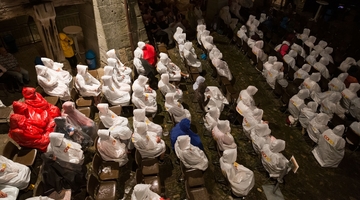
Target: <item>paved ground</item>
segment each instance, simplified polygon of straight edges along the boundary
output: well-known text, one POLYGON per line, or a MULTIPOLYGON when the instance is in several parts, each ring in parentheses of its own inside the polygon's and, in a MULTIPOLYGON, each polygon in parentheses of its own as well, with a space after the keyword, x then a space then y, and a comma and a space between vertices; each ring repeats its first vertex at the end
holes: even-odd
MULTIPOLYGON (((280 103, 274 96, 264 80, 234 44, 230 44, 226 37, 213 32, 214 42, 223 54, 236 80, 235 88, 238 92, 250 85, 256 86, 259 90, 254 99, 264 111, 264 119, 270 122, 270 126, 273 136, 286 140, 286 148, 283 153, 288 158, 294 155, 300 167, 299 171, 295 174, 291 172, 286 176, 284 184, 280 188, 286 199, 314 199, 351 200, 360 199, 360 193, 359 189, 360 183, 359 175, 360 171, 359 152, 351 152, 347 147, 344 159, 338 168, 321 168, 311 153, 312 145, 309 141, 307 136, 303 136, 298 128, 292 128, 285 126, 286 115, 279 111, 280 103)), ((209 159, 209 167, 205 173, 206 187, 213 200, 230 199, 228 189, 215 182, 216 178, 222 177, 219 167, 212 162, 219 159, 217 152, 209 149, 212 144, 212 139, 203 136, 204 126, 200 123, 201 117, 196 111, 197 104, 192 103, 192 87, 184 83, 180 86, 184 89, 184 106, 189 108, 192 115, 192 129, 200 135, 204 144, 206 153, 209 159)), ((232 125, 232 133, 238 145, 238 162, 254 171, 255 177, 255 185, 247 197, 247 199, 259 200, 266 199, 262 189, 263 184, 271 183, 261 164, 259 157, 252 155, 252 147, 250 141, 245 139, 241 129, 232 125)), ((172 151, 165 164, 161 166, 162 177, 165 181, 165 194, 170 198, 176 200, 185 198, 184 184, 178 181, 180 174, 180 167, 175 164, 175 155, 172 151)), ((35 87, 35 72, 33 62, 35 56, 44 54, 40 50, 41 42, 37 44, 23 47, 15 55, 23 66, 29 70, 32 78, 31 85, 35 87)), ((125 193, 131 194, 131 188, 134 184, 134 175, 131 171, 134 167, 131 158, 129 164, 122 170, 123 174, 119 182, 120 187, 119 192, 120 196, 125 193)), ((153 120, 163 125, 166 130, 170 130, 171 126, 167 122, 167 114, 161 111, 163 107, 163 99, 158 91, 159 115, 153 120)), ((218 86, 217 82, 211 78, 211 70, 207 60, 202 60, 203 68, 207 72, 205 76, 208 85, 218 86)), ((0 150, 7 141, 7 125, 0 125, 0 150)), ((13 101, 21 98, 19 92, 0 98, 7 106, 13 101)), ((176 49, 169 50, 171 59, 182 68, 184 68, 176 49)), ((94 151, 90 149, 86 154, 86 162, 89 169, 88 173, 91 173, 90 162, 94 151)), ((83 200, 85 194, 79 194, 76 199, 83 200)), ((30 192, 22 195, 19 199, 23 199, 32 193, 30 192)), ((163 138, 169 146, 169 136, 163 138)), ((130 199, 130 195, 125 194, 123 199, 130 199)), ((198 56, 202 53, 197 47, 196 49, 198 56)), ((33 177, 33 182, 40 180, 33 177)), ((222 119, 227 118, 223 114, 222 119)))

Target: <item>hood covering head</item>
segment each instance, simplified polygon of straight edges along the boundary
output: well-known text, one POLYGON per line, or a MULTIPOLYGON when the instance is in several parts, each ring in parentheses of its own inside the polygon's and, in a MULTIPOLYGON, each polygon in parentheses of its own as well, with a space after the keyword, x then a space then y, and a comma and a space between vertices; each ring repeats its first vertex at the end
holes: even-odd
POLYGON ((22 93, 23 97, 27 100, 28 99, 35 99, 36 97, 36 89, 31 87, 24 87, 22 91, 22 93))
POLYGON ((176 102, 174 96, 176 95, 173 93, 167 93, 165 96, 165 101, 167 104, 174 105, 178 103, 176 102))
POLYGON ((257 41, 256 41, 254 46, 256 46, 258 48, 262 49, 264 45, 264 42, 261 40, 257 41))
POLYGON ((315 82, 316 82, 320 81, 321 77, 321 74, 319 73, 313 73, 310 75, 310 79, 315 82))
POLYGON ((138 42, 138 46, 140 49, 144 49, 145 45, 145 43, 141 41, 138 42))
POLYGON ((263 114, 263 110, 261 109, 255 108, 253 112, 253 117, 258 121, 260 121, 262 118, 263 114))
POLYGON ((50 143, 52 146, 59 147, 62 143, 64 138, 64 134, 55 132, 53 132, 49 134, 50 143))
POLYGON ((110 76, 105 75, 101 77, 101 78, 103 82, 105 87, 106 86, 111 87, 112 85, 112 77, 110 76))
POLYGON ((192 46, 192 42, 186 42, 184 45, 184 49, 189 50, 191 50, 192 46))
POLYGON ((169 64, 170 60, 167 54, 165 53, 160 53, 160 61, 165 65, 169 64))
POLYGON ((181 27, 177 27, 176 30, 175 34, 179 34, 183 33, 183 29, 181 27))
POLYGON ((308 37, 310 33, 310 29, 306 28, 303 29, 303 34, 307 35, 308 37))
POLYGON ((193 85, 193 90, 197 90, 199 85, 205 81, 205 78, 201 76, 198 76, 194 84, 193 85))
POLYGON ((84 65, 77 65, 77 73, 82 76, 85 76, 87 74, 88 66, 84 65))
POLYGON ((268 125, 269 124, 262 123, 260 123, 256 125, 254 129, 255 129, 256 134, 261 137, 263 137, 267 136, 271 134, 271 131, 268 125))
POLYGON ((270 146, 270 150, 274 153, 279 153, 285 149, 285 141, 280 139, 277 139, 271 143, 270 146))
POLYGON ((216 58, 215 57, 212 61, 212 63, 215 67, 219 67, 222 62, 220 59, 216 58))
POLYGON ((236 148, 234 149, 228 149, 224 151, 223 152, 222 159, 224 163, 228 163, 231 164, 235 162, 236 162, 237 156, 237 150, 236 148))
POLYGON ((328 115, 325 113, 319 113, 315 118, 315 123, 319 124, 326 125, 330 119, 329 115, 328 115))
POLYGON ((212 44, 213 44, 213 37, 211 36, 206 36, 205 39, 206 41, 212 44))
POLYGON ((343 133, 344 133, 345 127, 344 125, 339 125, 337 126, 332 130, 334 134, 340 137, 342 137, 343 133))
POLYGON ((166 73, 165 73, 161 75, 161 81, 165 84, 169 84, 169 75, 166 73))
POLYGON ((68 102, 63 103, 62 107, 65 113, 67 113, 67 114, 75 111, 76 107, 75 109, 75 103, 70 101, 66 101, 68 102))
POLYGON ((46 73, 48 68, 42 65, 36 65, 35 67, 37 75, 40 76, 44 76, 46 73))
POLYGON ((182 119, 179 123, 180 129, 185 132, 188 132, 190 129, 190 120, 187 118, 182 119))
POLYGON ((290 56, 294 58, 298 57, 297 56, 297 52, 293 50, 290 50, 288 54, 290 56))
POLYGON ((258 90, 255 86, 249 85, 251 86, 248 86, 246 90, 248 94, 252 96, 255 95, 258 90))
POLYGON ((323 40, 320 40, 318 44, 318 45, 324 49, 327 45, 327 42, 323 40))
POLYGON ((11 104, 13 105, 13 112, 17 114, 23 115, 27 115, 28 111, 28 107, 27 104, 24 103, 19 101, 15 101, 11 104))
POLYGON ((348 77, 348 73, 340 73, 342 74, 338 75, 337 79, 338 77, 338 81, 339 80, 342 82, 344 82, 347 77, 348 77))
POLYGON ((144 88, 140 86, 134 86, 133 89, 133 95, 136 97, 140 98, 144 96, 144 88))
POLYGON ((355 93, 360 89, 360 84, 358 83, 351 83, 348 88, 349 90, 355 93))
POLYGON ((224 134, 229 133, 231 132, 230 123, 228 120, 219 120, 217 125, 218 129, 224 133, 224 134))
POLYGON ((311 70, 311 66, 309 64, 305 64, 300 68, 303 70, 307 72, 309 72, 311 70))
POLYGON ((109 109, 109 105, 106 103, 99 103, 97 106, 97 107, 99 111, 99 113, 105 114, 108 113, 109 109))
POLYGON ((240 29, 244 31, 246 34, 247 30, 247 29, 245 25, 242 25, 240 29))
POLYGON ((329 64, 329 59, 326 57, 322 57, 319 61, 320 63, 326 66, 329 64))
POLYGON ((104 140, 108 140, 110 137, 110 131, 106 129, 99 129, 98 131, 98 135, 100 139, 104 140))
POLYGON ((141 49, 137 48, 136 50, 135 48, 134 55, 135 58, 140 58, 138 59, 143 58, 143 51, 141 49))
POLYGON ((274 69, 278 71, 283 67, 283 62, 274 62, 273 66, 273 70, 274 69))
POLYGON ((145 87, 145 85, 148 81, 149 80, 146 76, 140 75, 139 75, 137 79, 137 82, 140 86, 145 87))
POLYGON ((108 51, 107 50, 106 54, 108 57, 109 58, 119 59, 117 58, 119 57, 117 57, 115 49, 112 49, 108 51))
POLYGON ((202 25, 197 25, 197 32, 201 32, 205 30, 206 30, 206 25, 200 24, 202 25))
POLYGON ((107 61, 108 65, 114 67, 116 67, 117 63, 117 60, 114 58, 108 58, 107 61))
POLYGON ((273 63, 277 61, 277 57, 275 56, 270 56, 269 55, 268 60, 267 62, 271 64, 275 64, 273 63))
POLYGON ((328 98, 328 100, 334 103, 336 103, 340 101, 342 97, 341 93, 339 92, 333 92, 328 98))
POLYGON ((314 112, 316 112, 318 105, 319 104, 313 101, 309 102, 308 101, 307 107, 309 108, 314 112))
POLYGON ((134 109, 133 113, 134 115, 134 121, 141 122, 145 122, 146 114, 146 113, 145 109, 134 109))
POLYGON ((146 122, 138 122, 137 125, 136 130, 138 134, 142 135, 146 135, 147 133, 147 127, 146 122))
POLYGON ((53 67, 54 63, 54 61, 52 59, 44 57, 42 57, 41 60, 46 67, 51 68, 53 67))
POLYGON ((190 138, 188 135, 181 135, 183 136, 178 136, 177 141, 181 150, 185 150, 190 148, 191 147, 190 138))
POLYGON ((109 67, 108 65, 104 67, 104 75, 111 76, 113 75, 114 67, 110 66, 109 67))
POLYGON ((311 92, 307 89, 301 89, 298 93, 297 95, 299 98, 304 100, 305 99, 309 97, 310 93, 311 92))
POLYGON ((324 53, 329 55, 333 52, 333 48, 331 47, 326 47, 323 52, 324 53))
POLYGON ((306 57, 306 62, 307 60, 308 64, 313 65, 316 63, 316 58, 312 55, 310 55, 306 57))
POLYGON ((215 107, 210 107, 210 109, 208 111, 209 114, 212 118, 217 119, 220 117, 220 112, 218 108, 214 106, 215 107))

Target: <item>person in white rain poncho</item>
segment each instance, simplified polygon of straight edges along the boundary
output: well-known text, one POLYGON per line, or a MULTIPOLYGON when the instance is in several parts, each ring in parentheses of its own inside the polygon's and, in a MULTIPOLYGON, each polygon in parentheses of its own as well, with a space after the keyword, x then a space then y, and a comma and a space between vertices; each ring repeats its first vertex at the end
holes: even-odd
POLYGON ((341 104, 345 109, 349 109, 351 105, 351 101, 357 97, 357 93, 360 88, 360 84, 358 83, 351 83, 348 88, 344 89, 341 93, 342 95, 341 104))
POLYGON ((147 127, 147 130, 151 132, 155 132, 159 138, 162 134, 163 130, 161 126, 149 120, 146 116, 146 114, 145 109, 134 109, 133 113, 134 115, 133 121, 133 125, 134 131, 137 127, 138 123, 143 122, 145 122, 147 127))
POLYGON ((1 166, 0 171, 0 185, 5 186, 3 185, 11 186, 15 187, 21 190, 25 189, 28 187, 30 180, 31 173, 30 169, 26 166, 22 164, 13 161, 1 155, 0 156, 0 162, 1 166))
POLYGON ((182 90, 178 88, 174 85, 169 82, 169 75, 167 74, 162 74, 161 77, 160 81, 158 83, 158 87, 163 95, 165 96, 168 93, 174 93, 175 96, 173 97, 177 100, 180 100, 182 98, 183 94, 182 90))
POLYGON ((269 144, 276 139, 274 137, 270 135, 271 133, 271 131, 268 125, 269 124, 257 124, 251 131, 250 138, 251 136, 252 145, 256 153, 259 154, 261 153, 261 150, 265 144, 269 144))
POLYGON ((76 76, 75 86, 79 92, 81 96, 88 97, 93 96, 94 98, 96 102, 97 99, 99 103, 100 99, 99 98, 95 98, 99 96, 101 92, 101 83, 88 72, 88 66, 82 65, 77 65, 77 72, 78 72, 76 76))
POLYGON ((236 149, 237 147, 237 146, 232 135, 231 136, 231 131, 230 122, 227 120, 219 120, 216 126, 212 129, 212 133, 213 139, 217 142, 217 146, 220 151, 223 151, 227 149, 236 149))
POLYGON ((288 54, 284 55, 283 60, 292 68, 296 71, 297 69, 298 71, 298 66, 297 68, 295 59, 297 56, 297 52, 293 50, 290 50, 288 54))
POLYGON ((186 60, 186 62, 189 66, 198 68, 199 73, 203 72, 202 71, 202 68, 201 63, 197 58, 197 56, 193 47, 191 42, 186 42, 184 45, 184 49, 183 51, 184 57, 186 60))
POLYGON ((137 79, 134 82, 132 86, 133 88, 138 87, 140 87, 144 89, 145 93, 149 96, 151 96, 155 98, 156 100, 156 95, 157 95, 155 90, 152 89, 148 84, 149 78, 145 77, 147 76, 139 75, 137 79))
POLYGON ((97 146, 99 153, 104 161, 113 161, 118 162, 120 167, 124 165, 128 162, 127 151, 126 145, 113 137, 110 133, 110 131, 105 129, 99 129, 98 132, 99 139, 98 140, 97 146))
POLYGON ((213 107, 209 109, 204 117, 204 124, 205 128, 209 131, 213 131, 212 130, 217 124, 219 120, 220 115, 220 111, 217 107, 213 107))
POLYGON ((124 91, 129 93, 131 92, 131 88, 130 84, 119 82, 116 76, 116 72, 114 71, 114 67, 110 66, 105 66, 104 69, 104 76, 111 76, 112 78, 112 82, 114 87, 121 91, 124 91))
POLYGON ((146 75, 146 71, 143 65, 142 64, 141 58, 142 60, 143 58, 143 52, 141 48, 137 47, 134 52, 134 56, 133 63, 136 69, 138 74, 141 75, 147 76, 146 75))
POLYGON ((175 100, 174 97, 174 93, 167 93, 165 97, 165 107, 168 112, 173 116, 176 123, 180 122, 182 119, 186 118, 190 120, 191 122, 191 116, 190 112, 186 109, 183 108, 182 104, 175 100))
POLYGON ((339 115, 340 117, 343 113, 341 112, 346 110, 341 109, 340 111, 338 108, 342 108, 341 107, 339 103, 339 102, 341 99, 342 98, 340 93, 338 92, 333 92, 328 98, 324 99, 321 103, 320 112, 328 114, 331 119, 334 113, 335 113, 339 115))
POLYGON ((131 96, 130 96, 129 92, 123 91, 120 90, 115 87, 112 81, 112 77, 110 76, 102 76, 102 78, 101 78, 103 82, 102 92, 105 96, 108 101, 113 105, 118 105, 125 106, 129 105, 130 100, 131 96))
POLYGON ((249 27, 250 27, 253 22, 256 18, 254 15, 249 15, 248 21, 246 22, 246 26, 249 27))
POLYGON ((299 45, 295 43, 291 45, 291 50, 292 50, 296 51, 298 55, 304 58, 306 57, 306 53, 302 46, 299 45))
MULTIPOLYGON (((275 62, 271 69, 267 71, 266 78, 266 80, 270 87, 274 89, 275 87, 275 82, 280 79, 283 79, 284 75, 283 70, 284 69, 283 64, 282 62, 275 62)), ((287 83, 285 84, 280 84, 284 87, 286 87, 287 83)), ((279 83, 281 83, 280 81, 279 83)))
MULTIPOLYGON (((131 68, 124 66, 124 65, 117 56, 115 50, 116 49, 112 49, 108 51, 107 50, 106 56, 107 54, 108 58, 115 59, 116 60, 115 65, 111 65, 111 66, 116 67, 118 68, 121 75, 131 75, 132 71, 131 68)), ((109 59, 108 60, 109 63, 109 59)))
POLYGON ((183 29, 181 27, 177 27, 175 32, 173 36, 174 40, 177 42, 178 42, 180 35, 184 34, 183 33, 183 29))
POLYGON ((349 110, 350 114, 359 121, 360 121, 360 98, 358 97, 354 98, 351 102, 351 104, 349 110))
POLYGON ((267 18, 266 13, 261 13, 260 16, 259 22, 262 23, 265 21, 266 21, 267 18))
POLYGON ((312 73, 309 77, 304 80, 300 87, 300 89, 308 89, 310 92, 311 94, 314 90, 314 92, 319 93, 321 92, 321 89, 317 82, 320 81, 321 77, 321 74, 319 73, 312 73))
POLYGON ((263 121, 262 119, 263 115, 263 110, 261 109, 256 108, 251 112, 247 113, 246 112, 244 116, 242 125, 244 134, 250 139, 251 130, 258 124, 263 123, 268 123, 267 121, 263 121))
POLYGON ((262 60, 260 61, 265 62, 267 58, 267 56, 262 49, 264 44, 265 43, 261 40, 257 41, 256 40, 255 44, 252 49, 252 52, 256 55, 257 59, 258 60, 262 60))
POLYGON ((326 58, 330 61, 328 62, 334 63, 333 58, 331 55, 332 51, 333 53, 333 48, 331 47, 326 47, 320 54, 321 56, 326 58))
POLYGON ((305 79, 309 77, 310 76, 309 73, 311 69, 311 66, 308 64, 304 64, 303 66, 294 73, 294 80, 297 79, 305 79))
POLYGON ((19 188, 7 185, 2 185, 0 182, 0 198, 3 200, 13 200, 17 199, 19 191, 19 188))
POLYGON ((206 106, 207 109, 209 109, 212 107, 216 107, 221 111, 223 110, 224 106, 224 104, 229 104, 228 100, 223 95, 218 87, 214 86, 207 86, 207 87, 205 90, 204 95, 207 99, 209 96, 209 101, 207 105, 206 106))
POLYGON ((174 146, 175 148, 175 152, 177 156, 187 169, 197 169, 203 171, 207 170, 208 164, 208 160, 205 154, 200 148, 195 146, 190 143, 190 137, 187 135, 181 135, 183 136, 178 136, 176 142, 174 146))
POLYGON ((216 69, 218 74, 221 76, 225 77, 230 81, 231 81, 233 77, 232 76, 231 72, 226 61, 221 60, 216 58, 215 57, 212 61, 212 63, 216 69))
POLYGON ((201 45, 204 46, 205 42, 206 44, 205 38, 206 40, 206 37, 210 35, 210 31, 206 30, 202 31, 202 32, 200 36, 201 45))
POLYGON ((307 132, 310 138, 316 143, 318 143, 318 140, 320 136, 324 131, 328 129, 328 127, 327 125, 330 119, 330 118, 327 114, 323 113, 319 113, 310 121, 307 127, 307 132))
MULTIPOLYGON (((277 139, 275 140, 269 144, 265 144, 262 149, 261 151, 262 159, 262 163, 267 172, 269 173, 270 177, 275 178, 279 177, 282 172, 282 171, 286 169, 289 162, 284 155, 280 152, 284 150, 285 148, 285 141, 283 140, 277 139)), ((288 172, 292 168, 288 168, 288 172)))
POLYGON ((208 51, 206 52, 210 52, 212 49, 214 45, 213 41, 213 37, 211 36, 206 36, 202 42, 203 47, 208 51))
POLYGON ((63 69, 63 63, 54 62, 53 60, 48 58, 42 57, 41 60, 43 62, 44 66, 55 71, 57 76, 61 80, 66 84, 69 85, 72 80, 72 75, 67 71, 63 69))
POLYGON ((320 62, 317 62, 313 64, 313 67, 318 71, 319 71, 324 78, 329 79, 330 77, 329 71, 328 70, 325 65, 320 62))
POLYGON ((151 186, 150 184, 136 184, 134 188, 131 196, 131 200, 161 200, 161 196, 160 196, 156 193, 150 190, 151 186))
POLYGON ((304 100, 309 97, 310 94, 308 89, 301 89, 297 94, 290 98, 288 108, 289 111, 292 116, 293 118, 294 116, 295 121, 297 121, 299 117, 301 109, 305 107, 306 106, 304 100))
POLYGON ((197 25, 197 40, 199 45, 202 45, 201 40, 201 36, 204 31, 206 31, 206 25, 202 24, 198 24, 200 25, 197 25))
POLYGON ((318 162, 322 167, 337 167, 340 163, 344 156, 345 152, 345 141, 342 137, 343 134, 345 129, 344 125, 338 125, 340 126, 336 126, 333 130, 329 129, 323 132, 319 138, 319 140, 318 144, 314 149, 312 152, 314 156, 318 162))
POLYGON ((317 109, 318 105, 317 103, 312 101, 313 102, 309 102, 306 106, 301 109, 299 117, 299 121, 302 127, 305 129, 307 128, 309 123, 317 114, 317 109))
POLYGON ((209 51, 209 56, 210 60, 216 59, 216 58, 218 59, 222 59, 223 55, 220 51, 216 46, 215 44, 214 46, 210 52, 209 51))
POLYGON ((343 91, 346 87, 344 83, 345 79, 348 77, 348 73, 342 73, 337 77, 333 78, 328 84, 329 90, 332 91, 339 92, 343 91))
POLYGON ((180 56, 182 61, 184 61, 184 52, 183 54, 185 41, 186 38, 180 38, 178 42, 178 48, 180 56))
POLYGON ((297 38, 302 40, 304 43, 308 38, 310 33, 310 29, 305 28, 304 27, 303 32, 302 34, 299 34, 298 33, 297 38))
POLYGON ((267 72, 272 69, 274 64, 277 60, 277 57, 275 56, 269 56, 267 61, 263 64, 263 71, 262 73, 265 78, 267 73, 267 72))
POLYGON ((55 71, 51 69, 41 65, 36 65, 35 67, 37 75, 37 79, 38 83, 43 89, 45 93, 51 96, 56 96, 63 100, 69 100, 70 98, 70 92, 68 83, 62 81, 62 80, 58 75, 57 76, 55 71))
POLYGON ((309 48, 310 48, 310 50, 311 52, 314 47, 314 44, 317 38, 314 36, 309 36, 307 40, 305 41, 304 42, 305 45, 309 48))
POLYGON ((245 113, 250 112, 256 108, 255 102, 253 98, 253 95, 259 90, 254 86, 248 86, 248 88, 244 90, 241 91, 237 100, 237 104, 236 109, 239 114, 243 116, 244 116, 245 113))
POLYGON ((222 156, 220 159, 220 165, 222 172, 226 178, 227 178, 230 183, 231 189, 233 194, 240 197, 245 196, 248 194, 253 187, 255 183, 255 180, 253 172, 247 168, 242 165, 237 163, 236 161, 237 157, 237 149, 229 149, 224 151, 222 156))
POLYGON ((338 68, 342 71, 344 72, 348 72, 347 71, 352 65, 356 65, 357 64, 355 59, 351 57, 347 57, 340 65, 338 68))
POLYGON ((119 116, 109 109, 109 105, 106 103, 101 103, 97 105, 97 107, 99 111, 99 117, 101 121, 106 128, 110 128, 113 126, 118 126, 116 125, 123 126, 128 126, 128 119, 124 117, 120 116, 119 116))
POLYGON ((248 37, 246 33, 247 33, 247 29, 245 25, 240 26, 242 27, 237 31, 237 37, 241 39, 242 43, 245 42, 247 43, 248 37))
POLYGON ((320 54, 326 47, 328 45, 326 41, 322 40, 320 40, 318 44, 314 46, 314 50, 318 53, 316 54, 320 54))
POLYGON ((112 58, 108 58, 107 60, 108 66, 112 66, 114 70, 113 71, 114 75, 119 83, 131 84, 131 76, 130 78, 131 70, 129 75, 127 70, 128 68, 129 67, 124 68, 118 67, 118 65, 116 59, 112 58))
POLYGON ((317 62, 316 60, 316 56, 312 54, 314 53, 312 52, 316 52, 314 51, 313 51, 309 54, 311 55, 309 55, 305 58, 306 62, 312 66, 317 62))
POLYGON ((138 150, 142 157, 143 158, 152 158, 159 157, 160 155, 160 160, 162 160, 163 159, 166 148, 165 143, 155 132, 148 131, 147 126, 145 122, 138 122, 137 126, 132 137, 132 140, 136 149, 138 150))
POLYGON ((147 114, 155 115, 157 111, 157 105, 156 98, 155 98, 147 93, 145 93, 144 88, 139 86, 135 86, 137 87, 133 87, 132 103, 134 104, 136 108, 138 108, 145 109, 147 114))
POLYGON ((49 134, 49 137, 50 141, 46 154, 49 156, 53 155, 52 156, 62 161, 75 164, 82 164, 84 160, 84 157, 81 145, 68 139, 64 138, 65 135, 61 133, 53 132, 49 134))
MULTIPOLYGON (((249 35, 250 37, 254 35, 256 34, 254 33, 258 33, 258 27, 260 23, 257 19, 254 19, 250 26, 249 27, 249 35)), ((260 34, 258 34, 260 37, 260 39, 262 35, 260 34)))
POLYGON ((160 60, 157 64, 157 68, 156 68, 159 74, 168 74, 169 76, 170 81, 174 81, 178 82, 180 81, 182 76, 188 77, 187 76, 187 74, 182 73, 180 68, 172 62, 171 61, 167 54, 163 53, 160 53, 160 60))
MULTIPOLYGON (((360 122, 354 121, 354 123, 353 121, 349 127, 351 130, 355 132, 355 134, 359 135, 360 137, 360 122)), ((348 140, 346 136, 346 141, 350 144, 355 145, 357 144, 355 144, 349 140, 348 140)))

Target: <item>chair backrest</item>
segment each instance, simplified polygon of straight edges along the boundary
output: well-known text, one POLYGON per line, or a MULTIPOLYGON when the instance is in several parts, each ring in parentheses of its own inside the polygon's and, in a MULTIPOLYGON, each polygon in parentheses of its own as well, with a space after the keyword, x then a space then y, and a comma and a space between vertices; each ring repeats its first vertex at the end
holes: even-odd
POLYGON ((76 101, 79 97, 79 95, 76 89, 74 88, 76 87, 73 87, 70 92, 71 99, 73 102, 77 102, 76 101))
POLYGON ((43 196, 44 194, 44 183, 41 181, 40 181, 34 192, 34 195, 37 196, 43 196))
POLYGON ((325 78, 322 76, 321 77, 321 78, 319 82, 319 86, 320 86, 322 92, 328 91, 329 88, 328 87, 329 80, 325 78))
POLYGON ((333 127, 332 128, 337 126, 340 125, 345 125, 345 120, 340 117, 335 113, 334 112, 332 119, 331 118, 331 123, 333 127))
POLYGON ((90 117, 91 111, 90 107, 82 107, 77 109, 87 117, 90 117))
POLYGON ((121 115, 122 109, 121 105, 115 105, 117 106, 112 106, 108 108, 116 114, 119 115, 121 115))
POLYGON ((96 193, 97 192, 95 192, 99 184, 99 180, 92 174, 90 174, 89 178, 88 176, 87 187, 87 192, 90 196, 94 198, 96 193))
POLYGON ((88 70, 89 73, 95 78, 99 80, 98 74, 97 70, 88 70))
POLYGON ((95 172, 95 174, 99 174, 100 170, 101 170, 100 168, 102 164, 102 160, 100 156, 100 154, 99 156, 96 152, 93 157, 92 164, 93 172, 95 172))
POLYGON ((345 134, 346 136, 346 140, 350 142, 354 145, 356 146, 360 145, 360 136, 357 134, 349 127, 346 132, 345 134))
POLYGON ((15 156, 19 151, 19 149, 13 142, 9 140, 5 146, 3 150, 3 151, 2 155, 7 158, 11 160, 13 160, 13 159, 15 156))
POLYGON ((99 137, 97 136, 94 141, 94 144, 95 150, 98 154, 99 153, 98 150, 98 143, 99 137))

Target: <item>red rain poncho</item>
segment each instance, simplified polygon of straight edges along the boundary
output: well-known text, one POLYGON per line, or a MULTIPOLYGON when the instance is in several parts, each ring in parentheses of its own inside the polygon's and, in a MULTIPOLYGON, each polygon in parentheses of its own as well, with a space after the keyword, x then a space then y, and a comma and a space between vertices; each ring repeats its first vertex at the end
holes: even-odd
POLYGON ((36 92, 35 88, 28 87, 24 87, 22 91, 22 93, 25 99, 25 103, 35 109, 35 112, 40 113, 45 110, 48 112, 50 117, 54 118, 60 116, 60 109, 57 107, 47 102, 40 94, 36 92))
POLYGON ((143 59, 147 60, 152 66, 156 66, 155 65, 157 62, 157 56, 155 50, 153 46, 149 44, 145 44, 145 47, 143 49, 143 59))

